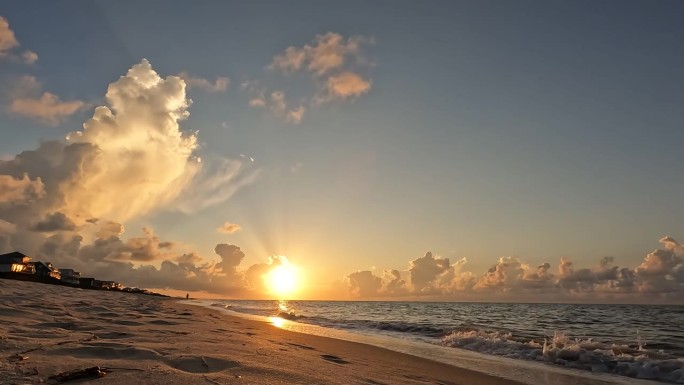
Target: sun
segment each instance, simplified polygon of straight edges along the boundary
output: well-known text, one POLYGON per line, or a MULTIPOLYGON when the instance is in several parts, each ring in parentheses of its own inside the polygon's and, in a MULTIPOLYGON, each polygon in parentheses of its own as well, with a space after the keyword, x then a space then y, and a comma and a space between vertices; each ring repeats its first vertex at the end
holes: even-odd
POLYGON ((286 264, 282 264, 277 266, 264 276, 265 283, 270 294, 282 297, 286 297, 293 294, 297 291, 299 282, 298 283, 298 278, 297 270, 292 265, 286 264))

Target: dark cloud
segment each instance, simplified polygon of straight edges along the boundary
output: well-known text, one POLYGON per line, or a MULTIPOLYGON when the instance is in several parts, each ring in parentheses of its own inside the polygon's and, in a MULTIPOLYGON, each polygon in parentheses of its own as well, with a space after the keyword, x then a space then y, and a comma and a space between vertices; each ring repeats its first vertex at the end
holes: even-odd
POLYGON ((239 247, 233 245, 227 244, 219 244, 214 248, 215 253, 221 257, 221 262, 217 264, 217 267, 225 271, 226 270, 235 269, 241 262, 245 255, 239 247))
POLYGON ((447 272, 451 266, 448 258, 434 258, 431 252, 427 252, 424 256, 416 259, 410 262, 410 282, 417 291, 423 291, 432 287, 439 276, 447 272))
POLYGON ((373 297, 377 295, 382 287, 382 279, 374 275, 371 271, 366 270, 364 271, 358 271, 350 274, 346 277, 348 282, 350 291, 352 295, 360 297, 373 297))
POLYGON ((66 231, 72 231, 76 229, 76 226, 74 222, 64 214, 60 212, 56 212, 54 213, 48 214, 46 218, 38 222, 32 229, 35 231, 43 232, 66 231))

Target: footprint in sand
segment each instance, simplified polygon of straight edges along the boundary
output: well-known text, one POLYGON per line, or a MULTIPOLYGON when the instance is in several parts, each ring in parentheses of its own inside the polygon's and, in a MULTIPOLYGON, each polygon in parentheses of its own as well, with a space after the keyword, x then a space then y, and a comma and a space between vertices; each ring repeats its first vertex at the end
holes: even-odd
POLYGON ((366 379, 367 383, 373 385, 388 385, 385 383, 381 382, 370 379, 366 379))
POLYGON ((172 367, 178 370, 190 373, 212 373, 240 367, 241 365, 239 362, 220 358, 204 356, 184 356, 171 359, 166 362, 172 367))
POLYGON ((149 324, 162 325, 178 325, 181 323, 170 321, 162 320, 156 319, 158 320, 153 320, 148 322, 149 324))
POLYGON ((110 339, 123 339, 133 337, 134 335, 126 332, 112 331, 113 332, 95 333, 95 336, 99 339, 109 340, 110 339))
POLYGON ((295 343, 289 343, 287 344, 298 348, 299 348, 307 350, 317 350, 313 347, 312 347, 295 343))
POLYGON ((325 355, 321 355, 321 359, 322 357, 324 360, 339 364, 349 364, 349 362, 345 360, 340 357, 333 355, 323 354, 325 355))

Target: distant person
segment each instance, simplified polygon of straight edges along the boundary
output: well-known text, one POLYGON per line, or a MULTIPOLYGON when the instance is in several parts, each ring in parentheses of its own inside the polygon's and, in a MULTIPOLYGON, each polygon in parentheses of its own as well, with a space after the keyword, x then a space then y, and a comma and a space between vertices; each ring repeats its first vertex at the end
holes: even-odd
POLYGON ((186 300, 190 299, 189 298, 189 293, 186 293, 186 300))

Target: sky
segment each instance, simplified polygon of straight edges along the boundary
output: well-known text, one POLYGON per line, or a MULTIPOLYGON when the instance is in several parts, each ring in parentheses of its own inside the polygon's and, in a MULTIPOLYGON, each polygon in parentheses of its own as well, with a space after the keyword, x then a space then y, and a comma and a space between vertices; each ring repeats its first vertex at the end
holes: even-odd
POLYGON ((684 8, 679 1, 398 1, 294 2, 70 1, 33 4, 8 0, 0 10, 0 253, 18 250, 39 259, 133 286, 232 298, 381 299, 509 301, 681 301, 684 282, 684 218, 682 167, 684 163, 684 8), (273 283, 270 272, 280 267, 294 284, 286 294, 273 283))

